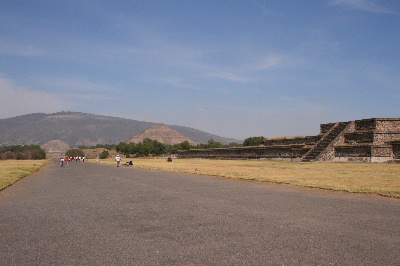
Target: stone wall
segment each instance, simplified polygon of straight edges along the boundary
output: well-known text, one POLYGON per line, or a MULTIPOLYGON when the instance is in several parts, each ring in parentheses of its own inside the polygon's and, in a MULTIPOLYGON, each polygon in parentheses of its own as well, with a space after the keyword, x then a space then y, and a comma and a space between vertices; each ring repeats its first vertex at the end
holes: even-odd
POLYGON ((376 144, 382 145, 386 143, 390 142, 397 139, 400 139, 400 132, 398 133, 376 133, 374 134, 374 138, 373 143, 376 144))
POLYGON ((302 145, 281 145, 279 146, 272 146, 266 147, 262 146, 252 147, 230 148, 206 149, 202 149, 178 151, 178 158, 193 158, 216 159, 276 159, 291 160, 296 158, 300 158, 310 149, 305 147, 302 145))
POLYGON ((371 143, 374 141, 374 133, 372 132, 363 132, 359 133, 346 133, 344 137, 345 137, 345 143, 352 144, 371 143))
POLYGON ((376 132, 383 133, 400 133, 399 131, 400 129, 400 119, 396 119, 392 118, 393 119, 377 119, 376 122, 376 132))
POLYGON ((365 119, 361 120, 357 120, 355 121, 356 125, 355 129, 359 131, 367 131, 374 130, 376 127, 376 119, 365 119))
POLYGON ((384 145, 386 146, 372 146, 372 157, 388 157, 393 158, 393 147, 389 145, 384 145))
POLYGON ((263 144, 265 146, 287 145, 294 145, 298 144, 309 145, 313 145, 322 137, 319 135, 318 136, 314 136, 294 137, 286 137, 270 139, 266 139, 263 144))
POLYGON ((336 146, 335 149, 335 157, 371 157, 372 153, 372 150, 370 145, 364 145, 352 146, 345 145, 341 146, 336 146))

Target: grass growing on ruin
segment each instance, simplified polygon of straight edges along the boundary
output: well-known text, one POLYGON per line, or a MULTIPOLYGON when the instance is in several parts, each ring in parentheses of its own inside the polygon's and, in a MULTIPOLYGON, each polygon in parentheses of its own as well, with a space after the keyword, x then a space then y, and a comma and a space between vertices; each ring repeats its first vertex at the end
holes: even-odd
MULTIPOLYGON (((400 164, 379 164, 357 163, 334 163, 330 162, 312 163, 296 163, 265 161, 229 160, 183 159, 175 159, 171 162, 168 162, 164 159, 127 159, 122 161, 133 160, 135 167, 146 169, 214 176, 246 180, 262 181, 291 184, 304 187, 309 187, 351 192, 366 193, 372 193, 387 196, 400 198, 400 164)), ((100 160, 101 163, 111 164, 115 165, 114 160, 109 159, 105 160, 100 160)))
MULTIPOLYGON (((400 198, 400 164, 379 164, 357 163, 334 163, 330 162, 310 163, 296 163, 265 161, 237 160, 219 160, 197 159, 174 159, 173 162, 167 162, 166 159, 135 159, 125 159, 122 161, 133 160, 134 166, 140 168, 174 172, 216 176, 237 179, 293 184, 298 186, 319 188, 342 191, 365 193, 372 193, 387 196, 400 198)), ((108 159, 99 161, 108 164, 115 164, 114 160, 108 159)))
POLYGON ((24 177, 32 173, 42 167, 49 160, 0 160, 0 190, 2 190, 24 177))

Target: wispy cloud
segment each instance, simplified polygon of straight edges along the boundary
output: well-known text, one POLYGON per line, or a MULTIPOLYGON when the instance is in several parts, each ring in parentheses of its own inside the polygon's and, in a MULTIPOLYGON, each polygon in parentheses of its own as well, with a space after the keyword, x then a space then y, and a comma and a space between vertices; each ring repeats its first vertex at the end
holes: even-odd
MULTIPOLYGON (((80 99, 94 101, 106 101, 115 100, 118 98, 114 96, 103 95, 99 94, 73 94, 73 97, 77 99, 79 98, 80 99)), ((72 95, 69 93, 65 93, 64 95, 65 97, 69 97, 72 95)))
POLYGON ((283 66, 287 63, 287 56, 279 54, 272 54, 274 55, 269 55, 264 57, 260 63, 256 68, 261 70, 266 69, 274 69, 279 68, 283 66))
POLYGON ((41 79, 37 80, 37 83, 54 91, 73 92, 82 94, 89 93, 91 94, 96 93, 97 97, 101 93, 113 92, 122 91, 118 87, 104 84, 95 83, 81 77, 46 77, 41 79))
POLYGON ((161 78, 157 78, 153 80, 156 80, 162 84, 170 86, 177 88, 185 89, 198 90, 204 90, 204 88, 200 86, 191 84, 184 81, 182 78, 178 77, 165 77, 161 78))
POLYGON ((379 4, 375 1, 371 0, 333 0, 332 3, 334 5, 346 5, 359 10, 375 13, 394 14, 399 12, 392 10, 379 4))
POLYGON ((39 48, 33 45, 25 44, 11 43, 2 39, 0 39, 0 55, 4 55, 23 56, 40 56, 44 54, 39 48))
POLYGON ((0 75, 0 96, 1 94, 0 103, 0 118, 4 118, 11 117, 28 113, 39 112, 54 112, 71 109, 72 105, 70 104, 61 97, 53 93, 48 93, 31 90, 31 89, 18 86, 8 79, 0 75))
POLYGON ((233 82, 248 83, 256 82, 257 80, 254 78, 236 74, 228 71, 218 71, 220 72, 210 73, 205 74, 210 77, 213 77, 226 80, 233 82))

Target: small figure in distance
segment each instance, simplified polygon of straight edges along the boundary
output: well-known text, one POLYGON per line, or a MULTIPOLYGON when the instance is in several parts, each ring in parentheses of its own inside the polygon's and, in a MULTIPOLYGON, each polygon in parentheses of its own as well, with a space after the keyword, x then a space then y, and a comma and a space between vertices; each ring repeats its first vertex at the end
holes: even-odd
POLYGON ((115 159, 117 162, 117 167, 119 167, 121 162, 121 158, 120 155, 117 155, 115 159))
POLYGON ((126 166, 133 166, 133 162, 131 161, 130 161, 126 163, 126 166))
POLYGON ((172 158, 170 157, 168 157, 167 162, 172 162, 172 158))

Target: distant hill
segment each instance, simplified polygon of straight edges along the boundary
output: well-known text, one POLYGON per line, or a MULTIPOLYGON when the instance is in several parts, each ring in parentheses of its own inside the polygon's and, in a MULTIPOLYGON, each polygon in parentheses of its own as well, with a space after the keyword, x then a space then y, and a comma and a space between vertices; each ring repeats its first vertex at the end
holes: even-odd
MULTIPOLYGON (((43 144, 51 140, 59 140, 64 142, 72 147, 76 147, 81 145, 90 146, 98 144, 117 144, 132 137, 149 128, 156 125, 163 125, 165 124, 140 121, 108 116, 104 116, 75 112, 61 112, 52 114, 38 113, 30 114, 4 119, 0 119, 0 146, 13 145, 43 144)), ((241 143, 241 141, 229 138, 225 138, 188 127, 173 125, 166 125, 179 132, 194 141, 200 143, 206 143, 211 139, 226 144, 233 142, 241 143)))

